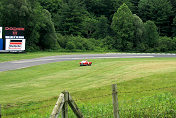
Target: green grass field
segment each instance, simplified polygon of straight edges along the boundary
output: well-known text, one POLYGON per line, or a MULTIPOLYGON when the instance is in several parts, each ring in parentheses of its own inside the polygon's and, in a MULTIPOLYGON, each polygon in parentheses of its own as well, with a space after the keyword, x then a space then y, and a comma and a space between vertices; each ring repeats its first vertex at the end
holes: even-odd
MULTIPOLYGON (((79 67, 79 61, 81 60, 54 63, 42 65, 14 71, 0 72, 0 102, 2 105, 2 113, 3 117, 38 118, 49 117, 60 93, 64 90, 68 90, 76 101, 80 108, 85 116, 95 117, 107 114, 111 114, 107 116, 102 116, 105 118, 112 118, 112 95, 106 96, 103 95, 111 94, 111 84, 118 83, 120 115, 123 117, 171 117, 176 116, 176 68, 176 62, 175 58, 150 58, 144 59, 140 59, 92 59, 93 65, 86 67, 79 67), (104 96, 92 99, 97 96, 104 96), (157 89, 162 88, 164 89, 157 89)), ((73 114, 70 110, 69 117, 73 118, 73 114)))

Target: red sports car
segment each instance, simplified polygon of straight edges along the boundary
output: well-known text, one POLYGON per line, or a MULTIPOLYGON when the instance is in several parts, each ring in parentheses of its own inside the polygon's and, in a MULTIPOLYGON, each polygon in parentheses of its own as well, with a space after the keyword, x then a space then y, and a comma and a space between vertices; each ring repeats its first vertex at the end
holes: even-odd
POLYGON ((87 60, 84 60, 80 62, 80 66, 91 66, 92 62, 88 62, 87 60))

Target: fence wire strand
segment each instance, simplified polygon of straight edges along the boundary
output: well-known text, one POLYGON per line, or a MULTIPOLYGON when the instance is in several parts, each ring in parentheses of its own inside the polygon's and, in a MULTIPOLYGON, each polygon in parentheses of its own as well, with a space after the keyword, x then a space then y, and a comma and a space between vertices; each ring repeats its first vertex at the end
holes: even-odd
POLYGON ((173 88, 175 88, 176 86, 171 86, 169 87, 165 87, 153 89, 144 90, 140 91, 125 91, 127 92, 123 91, 125 92, 121 91, 123 92, 117 92, 120 93, 136 93, 147 92, 159 90, 173 88))
POLYGON ((112 93, 110 94, 106 94, 104 95, 91 97, 79 99, 75 99, 75 101, 82 101, 95 99, 100 98, 107 97, 111 95, 112 95, 112 93))
MULTIPOLYGON (((176 86, 168 86, 170 87, 166 87, 151 89, 139 91, 120 91, 117 93, 124 94, 136 93, 147 92, 159 90, 173 88, 175 88, 176 86)), ((9 104, 8 104, 4 106, 1 106, 1 108, 6 109, 13 107, 28 106, 32 105, 31 104, 25 103, 19 103, 22 105, 13 105, 13 103, 9 104)), ((106 97, 113 94, 111 93, 112 94, 107 94, 99 96, 90 97, 88 98, 77 99, 74 101, 81 101, 94 99, 104 97, 106 97)), ((55 96, 51 98, 52 99, 59 97, 57 96, 58 97, 55 96)), ((43 100, 46 101, 50 101, 50 99, 49 100, 43 100)), ((37 101, 40 102, 44 102, 42 101, 37 101)))
MULTIPOLYGON (((124 94, 135 93, 148 92, 152 91, 157 90, 167 89, 176 87, 176 86, 171 86, 169 87, 165 87, 153 89, 144 90, 140 91, 127 91, 125 92, 121 91, 123 92, 118 92, 118 94, 124 94)), ((106 97, 112 95, 112 92, 111 94, 107 94, 99 96, 89 97, 87 98, 77 99, 74 101, 83 101, 88 100, 95 99, 103 97, 106 97)))

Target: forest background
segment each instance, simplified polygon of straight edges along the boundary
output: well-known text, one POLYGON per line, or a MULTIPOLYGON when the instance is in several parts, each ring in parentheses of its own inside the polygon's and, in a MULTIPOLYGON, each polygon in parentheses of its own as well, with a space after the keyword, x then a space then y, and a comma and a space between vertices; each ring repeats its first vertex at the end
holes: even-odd
POLYGON ((110 51, 133 52, 172 52, 176 51, 176 0, 0 0, 0 25, 4 27, 10 26, 13 27, 25 27, 26 47, 27 51, 51 50, 66 51, 110 51))

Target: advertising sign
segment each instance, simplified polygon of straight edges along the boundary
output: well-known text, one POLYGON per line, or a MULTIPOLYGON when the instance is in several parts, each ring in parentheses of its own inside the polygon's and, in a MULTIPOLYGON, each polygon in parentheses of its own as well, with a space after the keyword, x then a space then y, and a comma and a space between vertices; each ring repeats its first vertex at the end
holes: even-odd
POLYGON ((0 27, 0 39, 2 39, 2 27, 0 27))
POLYGON ((6 39, 6 50, 25 50, 25 39, 6 39))
POLYGON ((5 40, 6 38, 5 50, 12 51, 24 51, 25 49, 25 44, 26 40, 24 38, 24 33, 25 29, 20 27, 5 27, 5 40))
POLYGON ((8 39, 20 39, 18 38, 23 39, 24 39, 24 33, 25 29, 24 28, 16 27, 5 27, 5 38, 8 39))

